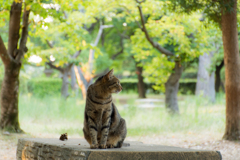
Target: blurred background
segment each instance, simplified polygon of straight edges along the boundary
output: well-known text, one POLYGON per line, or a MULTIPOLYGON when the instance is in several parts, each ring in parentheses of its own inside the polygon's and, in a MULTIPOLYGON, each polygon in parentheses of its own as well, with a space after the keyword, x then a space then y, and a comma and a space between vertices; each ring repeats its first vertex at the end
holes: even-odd
MULTIPOLYGON (((225 131, 226 119, 225 71, 223 43, 222 37, 224 30, 221 21, 223 13, 221 9, 231 13, 235 6, 231 4, 225 8, 221 0, 214 2, 203 1, 194 3, 190 1, 174 1, 156 0, 146 1, 124 0, 120 1, 92 0, 75 1, 65 0, 40 0, 36 1, 26 0, 3 0, 0 4, 0 54, 10 56, 7 60, 1 55, 0 70, 0 84, 6 88, 2 90, 1 101, 5 96, 6 100, 15 102, 12 109, 7 103, 1 102, 1 130, 0 141, 2 145, 2 155, 10 159, 14 159, 17 139, 23 137, 59 138, 61 133, 68 133, 69 137, 83 137, 83 117, 87 87, 94 82, 96 78, 107 73, 110 69, 114 69, 114 75, 119 78, 123 89, 121 93, 113 95, 114 101, 121 115, 127 122, 127 140, 137 140, 146 143, 168 145, 190 148, 220 150, 225 159, 234 159, 239 156, 239 142, 233 142, 222 140, 225 131), (10 112, 16 116, 12 119, 5 115, 10 112), (16 70, 17 76, 13 76, 16 70), (5 77, 14 78, 10 80, 5 77), (10 85, 13 89, 6 87, 10 85), (15 134, 24 132, 26 134, 15 134), (10 94, 15 95, 15 99, 10 94)), ((235 31, 240 26, 237 20, 235 31)), ((234 14, 238 20, 240 14, 234 14)), ((236 55, 239 57, 239 50, 236 55)))

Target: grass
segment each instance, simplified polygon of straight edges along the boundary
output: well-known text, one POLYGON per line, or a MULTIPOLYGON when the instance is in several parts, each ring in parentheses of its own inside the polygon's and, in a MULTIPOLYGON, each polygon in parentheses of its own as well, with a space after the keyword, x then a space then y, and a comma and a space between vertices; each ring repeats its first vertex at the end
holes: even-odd
MULTIPOLYGON (((159 107, 153 108, 139 108, 135 102, 137 95, 133 94, 119 94, 114 96, 115 102, 121 115, 127 121, 128 136, 163 135, 178 133, 198 133, 202 132, 223 133, 225 121, 225 100, 224 95, 217 95, 216 102, 215 104, 211 104, 204 98, 190 95, 186 96, 179 96, 179 103, 180 115, 174 116, 167 114, 164 104, 159 104, 159 107)), ((21 95, 19 103, 19 113, 21 128, 26 132, 34 134, 40 133, 61 134, 67 132, 69 136, 72 135, 78 135, 83 136, 82 130, 83 124, 83 117, 85 101, 71 97, 67 101, 63 101, 59 98, 53 97, 38 98, 25 95, 21 95)), ((163 99, 163 96, 151 95, 148 97, 163 99)))

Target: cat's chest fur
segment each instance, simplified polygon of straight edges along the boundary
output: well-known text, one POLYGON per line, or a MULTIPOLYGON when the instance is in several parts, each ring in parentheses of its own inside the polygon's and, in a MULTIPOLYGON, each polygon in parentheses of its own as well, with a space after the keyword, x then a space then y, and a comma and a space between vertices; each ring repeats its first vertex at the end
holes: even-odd
POLYGON ((92 87, 93 86, 90 86, 88 92, 87 102, 86 107, 87 105, 86 110, 87 114, 90 116, 95 123, 97 127, 98 130, 101 129, 103 123, 111 116, 112 110, 112 97, 110 96, 105 98, 101 98, 94 95, 94 91, 92 87))

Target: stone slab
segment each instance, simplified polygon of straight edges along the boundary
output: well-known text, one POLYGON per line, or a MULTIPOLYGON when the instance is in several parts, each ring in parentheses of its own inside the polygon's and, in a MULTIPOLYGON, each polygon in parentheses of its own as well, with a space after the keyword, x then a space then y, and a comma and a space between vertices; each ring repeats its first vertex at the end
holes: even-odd
POLYGON ((58 139, 51 139, 29 138, 19 139, 17 149, 17 160, 65 160, 120 160, 222 160, 220 152, 216 151, 200 150, 188 149, 176 147, 169 146, 155 145, 144 144, 140 142, 131 141, 125 142, 131 145, 125 145, 121 148, 107 149, 90 149, 89 144, 83 139, 70 139, 66 141, 61 141, 58 139))

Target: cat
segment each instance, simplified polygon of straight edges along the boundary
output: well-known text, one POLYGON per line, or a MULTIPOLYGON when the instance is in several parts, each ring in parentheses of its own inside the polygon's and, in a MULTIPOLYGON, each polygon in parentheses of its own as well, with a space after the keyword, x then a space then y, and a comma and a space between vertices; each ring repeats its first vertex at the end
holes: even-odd
POLYGON ((113 74, 113 68, 105 75, 100 77, 91 85, 89 87, 87 91, 87 95, 84 116, 84 125, 83 129, 84 137, 90 145, 90 149, 95 149, 99 148, 103 149, 110 148, 121 148, 127 133, 126 123, 124 119, 120 115, 115 105, 112 101, 112 93, 118 93, 122 91, 122 87, 119 80, 113 74))

